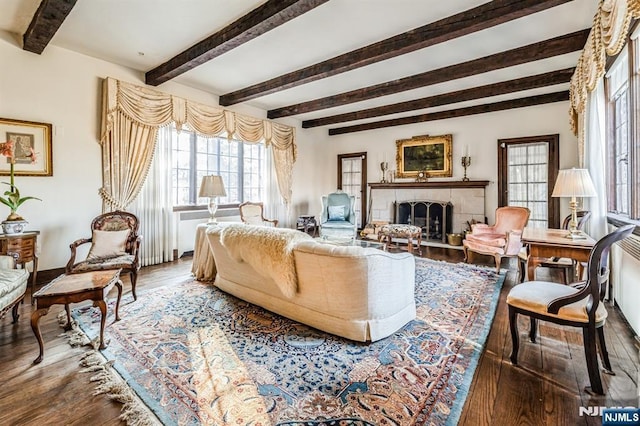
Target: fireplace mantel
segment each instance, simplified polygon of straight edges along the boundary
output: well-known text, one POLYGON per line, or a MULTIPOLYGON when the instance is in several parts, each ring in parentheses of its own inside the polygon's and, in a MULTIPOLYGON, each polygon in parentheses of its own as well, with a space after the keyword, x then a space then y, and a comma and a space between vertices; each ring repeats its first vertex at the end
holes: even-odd
POLYGON ((417 182, 404 182, 382 183, 379 182, 367 183, 373 189, 381 188, 382 189, 395 189, 418 188, 484 188, 489 184, 489 180, 476 180, 472 181, 439 181, 417 182))

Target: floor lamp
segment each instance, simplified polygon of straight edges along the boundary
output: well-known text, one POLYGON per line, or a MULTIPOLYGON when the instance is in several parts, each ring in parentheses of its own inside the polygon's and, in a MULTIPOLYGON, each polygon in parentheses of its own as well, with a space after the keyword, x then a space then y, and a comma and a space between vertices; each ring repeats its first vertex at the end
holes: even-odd
POLYGON ((200 188, 199 197, 208 197, 209 201, 208 208, 210 215, 209 223, 216 223, 215 215, 218 207, 217 201, 217 197, 224 197, 227 195, 225 190, 223 181, 221 176, 217 175, 208 175, 203 177, 200 188))
POLYGON ((573 239, 586 239, 585 233, 577 229, 577 215, 578 203, 575 197, 593 197, 597 196, 595 188, 587 169, 579 169, 573 168, 571 169, 560 170, 553 190, 552 197, 570 197, 571 199, 569 204, 571 212, 571 219, 569 223, 569 232, 565 237, 573 239))

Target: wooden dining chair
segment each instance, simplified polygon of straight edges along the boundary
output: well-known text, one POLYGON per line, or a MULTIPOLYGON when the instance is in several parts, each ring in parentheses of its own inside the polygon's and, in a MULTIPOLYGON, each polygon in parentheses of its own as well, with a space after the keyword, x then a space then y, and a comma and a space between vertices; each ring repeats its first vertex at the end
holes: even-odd
POLYGON ((602 301, 606 291, 609 274, 608 264, 610 247, 616 242, 622 240, 630 235, 635 227, 634 225, 627 225, 612 232, 596 242, 590 253, 586 282, 574 286, 542 281, 530 281, 517 285, 510 290, 507 299, 512 345, 511 362, 516 366, 519 347, 519 334, 517 326, 518 314, 529 316, 531 320, 529 336, 531 341, 535 343, 537 331, 537 320, 549 321, 556 324, 582 328, 584 349, 591 387, 586 389, 589 393, 604 394, 598 367, 596 340, 599 346, 605 373, 613 374, 605 342, 603 329, 607 316, 607 311, 602 301))

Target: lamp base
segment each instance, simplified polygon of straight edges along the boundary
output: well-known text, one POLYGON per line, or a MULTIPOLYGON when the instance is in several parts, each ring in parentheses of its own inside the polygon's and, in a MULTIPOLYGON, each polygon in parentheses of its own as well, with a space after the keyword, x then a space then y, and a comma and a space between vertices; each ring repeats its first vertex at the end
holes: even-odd
POLYGON ((578 231, 574 232, 569 232, 566 236, 565 234, 565 238, 573 240, 583 240, 587 239, 587 236, 581 231, 578 231))

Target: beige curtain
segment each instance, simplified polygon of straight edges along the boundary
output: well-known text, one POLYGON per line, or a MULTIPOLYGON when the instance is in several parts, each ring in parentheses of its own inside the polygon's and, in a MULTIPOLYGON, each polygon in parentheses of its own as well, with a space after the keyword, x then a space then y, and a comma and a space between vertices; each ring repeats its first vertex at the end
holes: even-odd
POLYGON ((178 130, 186 123, 197 132, 205 136, 217 136, 226 132, 230 137, 234 136, 243 141, 256 143, 262 140, 272 150, 280 194, 287 207, 291 200, 292 171, 296 156, 295 135, 294 128, 267 120, 250 117, 216 107, 206 105, 107 77, 104 81, 103 96, 103 112, 101 140, 103 155, 103 187, 99 190, 104 202, 103 210, 125 209, 136 197, 141 189, 152 160, 158 128, 174 121, 178 130))
POLYGON ((585 121, 584 117, 588 95, 596 88, 598 81, 605 75, 606 57, 618 54, 624 46, 632 18, 640 18, 640 0, 601 0, 598 7, 590 34, 580 57, 570 84, 570 123, 574 132, 578 137, 578 150, 580 166, 584 166, 585 121))

